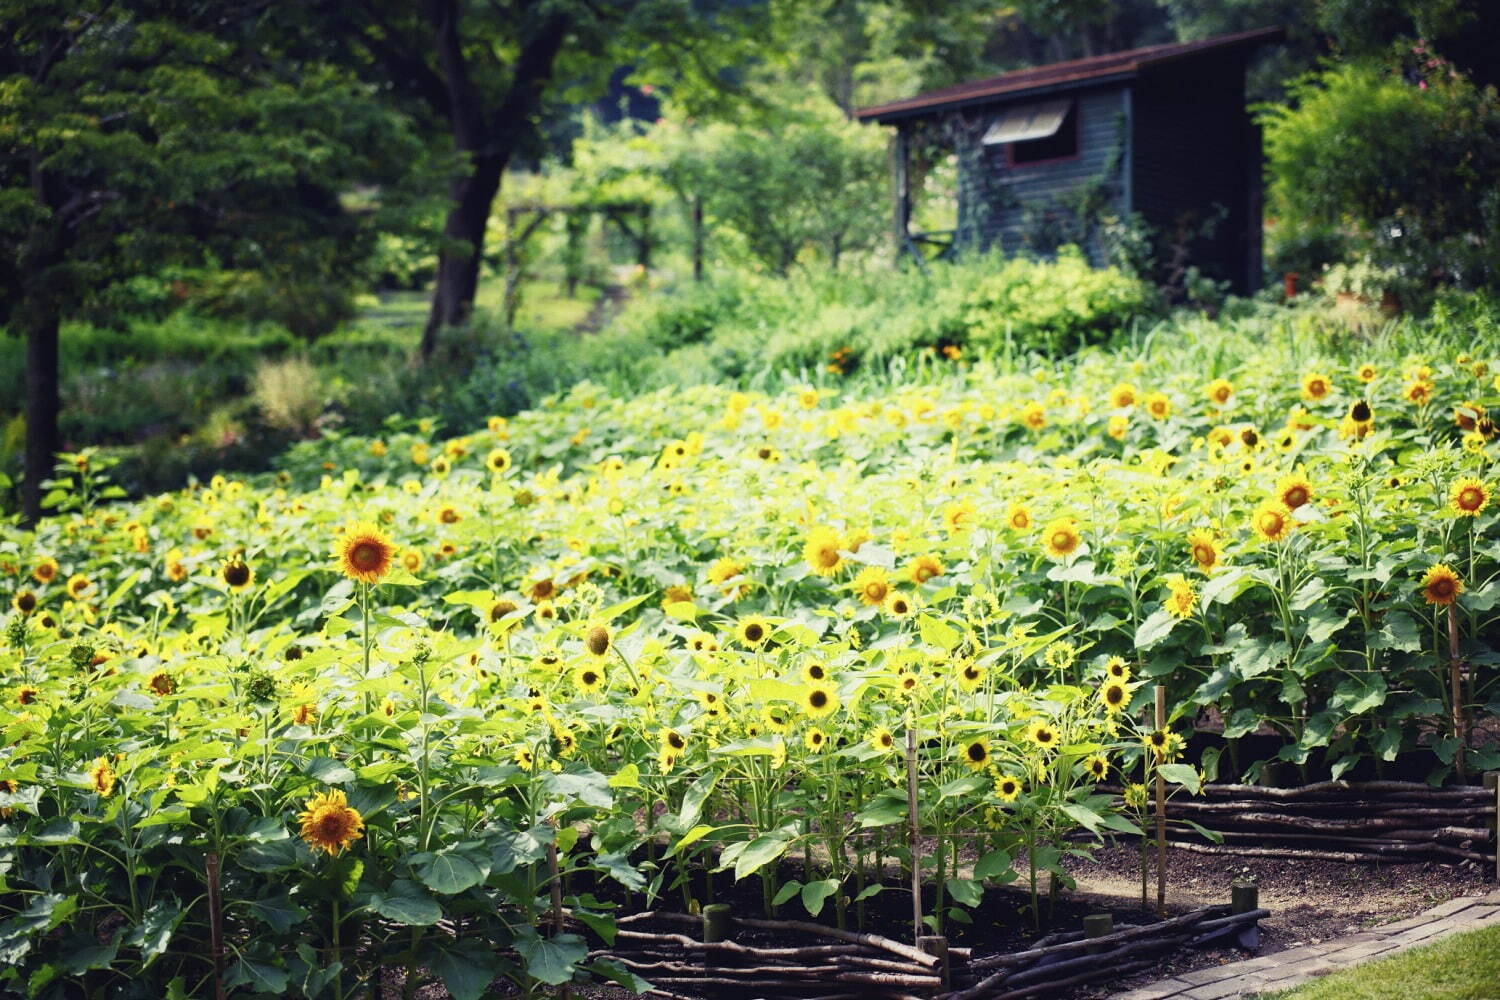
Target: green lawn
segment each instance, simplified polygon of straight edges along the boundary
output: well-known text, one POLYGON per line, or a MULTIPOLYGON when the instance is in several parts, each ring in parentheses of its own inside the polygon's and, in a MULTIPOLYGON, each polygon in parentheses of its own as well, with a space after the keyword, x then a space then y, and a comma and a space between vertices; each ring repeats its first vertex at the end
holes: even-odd
POLYGON ((1454 935, 1432 945, 1412 950, 1393 958, 1372 962, 1343 971, 1290 991, 1260 996, 1260 1000, 1497 1000, 1500 996, 1500 926, 1454 935))

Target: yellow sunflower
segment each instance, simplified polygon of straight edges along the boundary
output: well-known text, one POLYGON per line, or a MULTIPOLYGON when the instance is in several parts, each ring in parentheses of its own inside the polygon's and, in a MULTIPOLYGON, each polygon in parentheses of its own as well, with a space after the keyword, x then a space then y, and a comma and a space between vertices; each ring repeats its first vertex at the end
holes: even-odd
POLYGON ((1032 743, 1041 749, 1048 750, 1055 749, 1059 744, 1060 738, 1057 730, 1042 719, 1037 719, 1029 725, 1026 731, 1026 738, 1032 743))
POLYGON ((821 661, 813 660, 805 664, 801 672, 803 680, 808 683, 821 683, 828 680, 829 674, 825 665, 821 661))
POLYGON ((360 813, 348 804, 344 791, 333 789, 307 800, 303 811, 298 817, 301 827, 301 837, 311 849, 324 851, 330 855, 336 855, 362 837, 364 824, 360 813))
POLYGON ((1130 694, 1125 682, 1121 680, 1109 679, 1099 690, 1099 698, 1107 714, 1112 715, 1122 710, 1129 704, 1130 694))
POLYGON ((1304 375, 1301 386, 1303 397, 1309 401, 1319 401, 1328 396, 1332 390, 1332 381, 1326 374, 1319 372, 1312 372, 1304 375))
POLYGON ((377 584, 387 575, 392 567, 396 548, 379 527, 369 522, 357 522, 346 527, 335 542, 333 553, 341 572, 348 578, 367 584, 377 584))
POLYGON ((877 727, 869 736, 869 745, 879 753, 890 753, 895 751, 896 744, 894 735, 886 727, 877 727))
POLYGON ((1378 369, 1372 364, 1366 363, 1359 366, 1356 371, 1355 376, 1358 381, 1367 384, 1374 381, 1378 375, 1378 369))
POLYGON ((1306 477, 1298 472, 1284 477, 1279 480, 1275 491, 1276 499, 1289 510, 1293 510, 1310 502, 1314 497, 1312 485, 1306 477))
POLYGON ((885 609, 886 613, 895 618, 903 619, 909 616, 913 609, 911 601, 907 596, 897 591, 892 591, 886 600, 885 609))
POLYGON ((1002 775, 994 781, 994 795, 1004 802, 1013 802, 1021 793, 1023 789, 1022 783, 1018 778, 1008 775, 1002 775))
POLYGON ((486 458, 486 466, 493 473, 504 473, 511 467, 512 461, 510 452, 503 448, 495 448, 490 451, 486 458))
POLYGON ((978 689, 983 684, 986 674, 985 668, 971 660, 963 663, 958 672, 957 679, 959 687, 966 692, 972 692, 978 689))
POLYGON ((1088 775, 1095 781, 1104 781, 1109 775, 1109 761, 1102 755, 1093 755, 1085 763, 1085 769, 1088 775))
POLYGON ((1221 377, 1210 383, 1205 389, 1206 395, 1210 402, 1219 407, 1226 405, 1233 394, 1233 386, 1228 380, 1221 377))
POLYGON ((842 539, 839 533, 830 528, 820 527, 811 532, 803 548, 803 558, 814 572, 821 576, 830 576, 837 572, 844 560, 840 552, 842 545, 842 539))
POLYGON ((33 568, 32 577, 38 583, 44 585, 53 581, 60 574, 60 566, 57 560, 50 555, 39 560, 33 568))
POLYGON ((1172 404, 1170 399, 1166 394, 1159 392, 1154 392, 1147 397, 1145 407, 1149 415, 1155 420, 1164 420, 1172 414, 1172 404))
POLYGON ((949 534, 956 534, 968 530, 973 524, 977 514, 977 509, 972 502, 966 500, 948 504, 943 508, 942 515, 943 524, 949 534))
POLYGON ((1434 389, 1432 382, 1421 379, 1416 379, 1409 383, 1403 391, 1403 397, 1409 402, 1419 407, 1427 405, 1431 400, 1434 389))
POLYGON ((1027 507, 1021 504, 1013 504, 1007 514, 1007 524, 1013 531, 1023 532, 1029 529, 1032 523, 1031 515, 1027 507))
POLYGON ((819 684, 812 684, 803 691, 799 703, 804 714, 810 718, 822 718, 837 710, 840 704, 837 696, 832 689, 825 685, 819 684))
POLYGON ((1427 570, 1422 581, 1422 592, 1426 603, 1439 606, 1447 606, 1453 604, 1459 596, 1464 593, 1464 585, 1460 576, 1445 564, 1436 564, 1427 570))
POLYGON ((985 769, 991 758, 988 743, 983 739, 976 739, 969 742, 962 747, 960 756, 963 763, 972 770, 979 771, 985 769))
POLYGON ((1181 737, 1174 732, 1164 729, 1155 729, 1143 737, 1143 745, 1152 752, 1158 761, 1165 761, 1173 758, 1183 742, 1181 737))
POLYGON ((1269 501, 1256 510, 1252 520, 1253 528, 1260 537, 1269 542, 1280 541, 1290 534, 1295 526, 1289 510, 1278 501, 1269 501))
POLYGON ((741 645, 751 649, 759 649, 768 641, 771 631, 771 626, 765 619, 759 616, 751 615, 739 620, 735 627, 734 634, 741 645))
POLYGON ((1048 554, 1055 558, 1064 558, 1074 553, 1082 542, 1074 519, 1065 517, 1056 519, 1049 523, 1044 530, 1044 544, 1048 554))
POLYGON ((13 608, 23 616, 27 616, 33 613, 39 605, 39 599, 33 591, 23 589, 14 595, 11 602, 13 608))
POLYGON ((1121 383, 1114 386, 1109 393, 1109 406, 1113 409, 1125 409, 1133 406, 1137 399, 1137 390, 1134 385, 1127 383, 1121 383))
POLYGON ((572 677, 574 685, 583 693, 592 694, 600 690, 604 685, 606 678, 605 672, 601 666, 594 664, 586 664, 577 668, 573 673, 572 677))
POLYGON ((76 573, 68 578, 66 585, 67 594, 75 600, 80 600, 89 595, 93 588, 93 583, 85 574, 76 573))
POLYGON ((1201 529, 1192 531, 1188 535, 1187 540, 1192 559, 1199 569, 1207 572, 1218 564, 1220 556, 1216 541, 1212 533, 1201 529))
POLYGON ((1163 605, 1174 618, 1183 619, 1191 616, 1196 609, 1198 596, 1192 585, 1181 574, 1171 574, 1165 579, 1170 593, 1163 605))
POLYGON ((1484 510, 1490 500, 1490 492, 1486 484, 1475 478, 1464 478, 1455 483, 1450 492, 1449 502, 1452 510, 1457 516, 1475 517, 1484 510))
POLYGON ((106 798, 111 795, 116 783, 117 775, 107 757, 101 757, 96 759, 88 774, 93 788, 100 797, 106 798))
POLYGON ((226 560, 221 568, 221 578, 226 586, 233 592, 238 593, 244 592, 254 583, 255 577, 254 571, 245 560, 242 554, 236 553, 226 560))
POLYGON ((883 604, 891 591, 890 582, 885 570, 877 566, 866 566, 858 574, 853 582, 852 587, 862 603, 868 606, 877 607, 883 604))
POLYGON ((935 555, 925 554, 916 557, 907 564, 907 577, 912 583, 920 585, 934 578, 944 574, 944 565, 935 555))
POLYGON ((827 745, 828 737, 822 730, 816 727, 811 727, 804 734, 803 741, 806 748, 813 752, 821 752, 827 745))

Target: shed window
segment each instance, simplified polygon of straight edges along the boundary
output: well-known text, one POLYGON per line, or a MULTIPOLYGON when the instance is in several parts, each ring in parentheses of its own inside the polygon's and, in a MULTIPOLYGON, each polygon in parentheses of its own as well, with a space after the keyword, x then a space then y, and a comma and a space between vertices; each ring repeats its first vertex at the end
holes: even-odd
POLYGON ((1070 98, 1019 106, 1008 110, 1001 115, 985 134, 982 141, 986 145, 1006 145, 1009 162, 1019 165, 1073 157, 1078 154, 1078 133, 1074 103, 1070 98))

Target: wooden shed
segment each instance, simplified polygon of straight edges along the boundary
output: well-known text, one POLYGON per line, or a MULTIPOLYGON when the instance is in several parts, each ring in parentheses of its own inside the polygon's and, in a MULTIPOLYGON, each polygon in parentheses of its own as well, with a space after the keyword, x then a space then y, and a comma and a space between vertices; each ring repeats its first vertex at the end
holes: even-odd
POLYGON ((1167 241, 1194 233, 1192 264, 1243 293, 1259 288, 1261 260, 1261 155, 1259 131, 1246 109, 1244 81, 1247 62, 1258 46, 1281 39, 1283 29, 1267 28, 1194 42, 1166 44, 1021 70, 934 91, 856 112, 858 119, 895 126, 896 238, 919 257, 921 245, 936 245, 945 254, 972 248, 1048 252, 1065 242, 1079 242, 1098 264, 1104 254, 1098 221, 1108 216, 1126 221, 1136 214, 1167 241), (951 231, 912 232, 912 189, 938 149, 953 153, 956 165, 956 211, 951 231))

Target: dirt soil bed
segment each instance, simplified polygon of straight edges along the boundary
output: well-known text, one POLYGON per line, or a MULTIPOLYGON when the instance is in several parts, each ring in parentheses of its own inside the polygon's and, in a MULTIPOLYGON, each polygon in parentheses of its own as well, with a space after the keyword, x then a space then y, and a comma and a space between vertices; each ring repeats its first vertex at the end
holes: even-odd
MULTIPOLYGON (((1262 936, 1260 956, 1355 933, 1376 925, 1404 919, 1455 897, 1483 894, 1493 889, 1492 873, 1475 862, 1371 864, 1201 854, 1169 850, 1168 906, 1175 911, 1228 900, 1230 883, 1237 875, 1248 874, 1257 878, 1261 906, 1271 911, 1271 916, 1261 921, 1262 936)), ((1139 900, 1139 854, 1135 848, 1115 847, 1097 851, 1094 863, 1072 858, 1070 872, 1078 881, 1080 894, 1116 900, 1123 894, 1139 900)), ((1079 990, 1074 999, 1105 997, 1179 973, 1250 957, 1237 949, 1185 950, 1167 958, 1156 968, 1102 987, 1079 990)), ((1154 901, 1155 880, 1152 874, 1149 893, 1154 901)))

